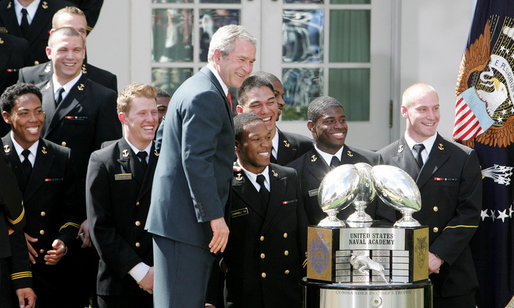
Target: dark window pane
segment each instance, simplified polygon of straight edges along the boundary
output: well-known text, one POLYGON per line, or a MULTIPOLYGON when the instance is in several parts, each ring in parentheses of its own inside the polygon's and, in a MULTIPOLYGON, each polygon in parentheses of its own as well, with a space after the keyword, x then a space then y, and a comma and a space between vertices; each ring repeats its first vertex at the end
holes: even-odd
POLYGON ((372 2, 369 0, 330 0, 330 3, 333 4, 369 4, 372 2))
POLYGON ((152 60, 155 62, 192 62, 193 49, 191 44, 193 21, 193 9, 153 9, 153 17, 152 21, 153 39, 152 60))
POLYGON ((156 87, 161 88, 166 91, 171 95, 172 95, 179 86, 188 78, 193 75, 193 68, 152 68, 152 85, 156 87))
POLYGON ((282 111, 282 119, 287 120, 307 120, 307 107, 310 101, 323 94, 323 70, 319 68, 311 69, 289 68, 291 69, 283 69, 283 74, 282 78, 284 90, 284 98, 286 105, 282 111))
POLYGON ((370 69, 329 69, 329 95, 337 99, 343 104, 346 116, 349 121, 369 121, 370 103, 370 69))
POLYGON ((318 63, 323 61, 324 10, 283 10, 283 44, 282 60, 284 63, 299 62, 314 62, 318 63))

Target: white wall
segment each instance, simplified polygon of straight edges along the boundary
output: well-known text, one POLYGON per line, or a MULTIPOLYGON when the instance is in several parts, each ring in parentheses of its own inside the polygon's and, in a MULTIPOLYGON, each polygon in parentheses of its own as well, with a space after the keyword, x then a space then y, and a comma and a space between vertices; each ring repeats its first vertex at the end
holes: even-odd
MULTIPOLYGON (((403 0, 401 8, 401 47, 400 92, 411 84, 417 82, 425 82, 431 84, 439 93, 441 109, 441 117, 438 131, 445 137, 451 138, 453 130, 456 82, 461 59, 467 39, 476 0, 403 0)), ((403 134, 405 121, 401 121, 400 133, 403 134)))
MULTIPOLYGON (((441 118, 438 130, 446 137, 451 137, 453 126, 455 98, 455 85, 461 58, 464 50, 476 0, 401 0, 400 36, 399 85, 395 88, 393 97, 399 97, 401 91, 414 82, 426 82, 433 85, 439 93, 441 106, 441 118)), ((139 34, 151 29, 140 29, 141 19, 150 18, 150 10, 145 10, 141 0, 109 0, 104 3, 98 23, 88 38, 88 58, 91 63, 114 73, 118 76, 118 86, 120 90, 132 81, 149 82, 148 73, 142 70, 147 64, 138 62, 132 55, 131 44, 144 44, 150 47, 149 39, 150 35, 139 34)), ((404 131, 404 122, 399 115, 399 101, 395 99, 395 119, 391 139, 397 139, 404 131)))

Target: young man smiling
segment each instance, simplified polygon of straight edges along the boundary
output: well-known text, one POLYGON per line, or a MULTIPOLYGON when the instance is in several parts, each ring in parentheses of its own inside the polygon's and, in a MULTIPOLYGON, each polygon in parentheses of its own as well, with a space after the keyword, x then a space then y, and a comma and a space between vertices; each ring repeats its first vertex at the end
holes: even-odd
POLYGON ((230 206, 231 223, 229 240, 225 257, 227 268, 227 301, 234 307, 299 307, 301 303, 301 291, 299 283, 302 277, 302 264, 305 258, 306 244, 306 216, 301 197, 300 183, 293 169, 270 163, 271 141, 270 132, 261 118, 251 112, 234 117, 235 137, 235 147, 239 165, 243 170, 235 173, 232 182, 233 197, 230 206))
MULTIPOLYGON (((318 189, 321 182, 324 177, 331 169, 343 164, 352 164, 363 162, 373 165, 379 164, 381 161, 380 155, 371 151, 350 147, 344 143, 348 132, 348 126, 346 120, 346 115, 342 106, 335 98, 327 96, 323 96, 315 99, 308 105, 308 118, 307 127, 311 131, 314 141, 314 148, 303 155, 288 165, 296 169, 301 180, 303 197, 309 221, 309 224, 316 224, 327 215, 321 211, 318 201, 318 189)), ((339 213, 340 218, 344 219, 353 212, 353 208, 349 208, 339 213)), ((374 216, 375 204, 368 206, 366 210, 370 215, 374 216)))

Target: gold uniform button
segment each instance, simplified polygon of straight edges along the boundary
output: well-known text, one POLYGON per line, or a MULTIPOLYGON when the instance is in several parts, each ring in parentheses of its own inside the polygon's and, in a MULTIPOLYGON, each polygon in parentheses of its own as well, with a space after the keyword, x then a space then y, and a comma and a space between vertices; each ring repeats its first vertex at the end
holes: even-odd
POLYGON ((141 224, 141 222, 140 221, 136 221, 135 224, 138 228, 141 224))
POLYGON ((260 256, 261 259, 265 259, 265 254, 263 253, 261 253, 260 256))
POLYGON ((437 206, 434 206, 433 209, 434 212, 438 212, 438 210, 439 210, 437 206))
POLYGON ((39 234, 40 232, 40 235, 44 235, 45 234, 45 230, 40 230, 39 234))
POLYGON ((136 203, 136 206, 139 206, 140 202, 138 200, 136 203))
POLYGON ((266 274, 264 271, 262 274, 261 272, 261 277, 264 278, 266 278, 266 274))
POLYGON ((140 242, 136 242, 135 245, 135 247, 139 248, 141 246, 140 242))
POLYGON ((45 251, 44 249, 40 249, 39 251, 42 255, 45 251))
POLYGON ((284 272, 285 275, 288 275, 290 272, 287 268, 284 272))
POLYGON ((261 242, 264 241, 264 236, 260 236, 260 240, 261 242))
POLYGON ((285 232, 283 235, 284 238, 287 238, 288 236, 287 232, 286 234, 285 232))
POLYGON ((434 233, 437 233, 439 231, 438 227, 434 227, 433 230, 434 233))
POLYGON ((46 212, 44 211, 43 211, 39 214, 43 217, 46 216, 46 212))
POLYGON ((39 65, 40 63, 40 62, 36 60, 35 62, 34 60, 34 65, 39 65))
POLYGON ((289 255, 289 251, 287 250, 285 250, 284 253, 285 256, 288 256, 289 255))
POLYGON ((61 144, 61 146, 66 147, 67 143, 64 141, 62 141, 61 144))

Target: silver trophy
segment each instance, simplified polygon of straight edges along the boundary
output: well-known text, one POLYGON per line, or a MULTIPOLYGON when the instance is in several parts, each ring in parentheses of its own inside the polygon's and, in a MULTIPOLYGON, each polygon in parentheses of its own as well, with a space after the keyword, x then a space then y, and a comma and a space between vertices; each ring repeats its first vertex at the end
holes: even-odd
POLYGON ((337 213, 349 206, 356 197, 359 190, 359 176, 357 168, 350 164, 344 164, 332 170, 325 176, 320 185, 319 190, 318 199, 321 208, 328 216, 319 222, 317 226, 324 227, 344 227, 345 223, 337 218, 337 213))
POLYGON ((422 226, 419 222, 412 217, 412 214, 420 210, 421 208, 421 196, 417 185, 413 179, 404 171, 397 167, 385 165, 379 165, 372 168, 371 173, 377 193, 383 202, 401 212, 403 216, 401 219, 395 222, 394 226, 402 228, 422 226))
POLYGON ((359 176, 359 186, 357 196, 354 200, 353 203, 355 210, 346 220, 346 221, 350 227, 368 227, 373 220, 371 216, 365 212, 367 205, 373 201, 376 195, 375 189, 373 183, 371 176, 371 172, 372 166, 366 163, 358 163, 354 165, 358 172, 359 176))

